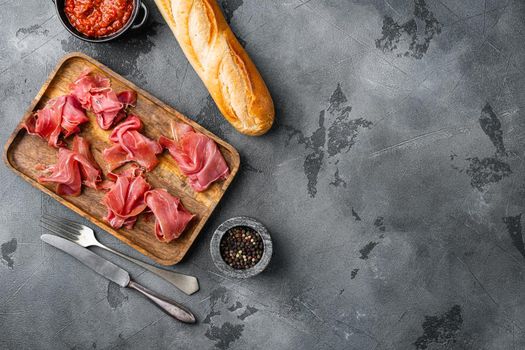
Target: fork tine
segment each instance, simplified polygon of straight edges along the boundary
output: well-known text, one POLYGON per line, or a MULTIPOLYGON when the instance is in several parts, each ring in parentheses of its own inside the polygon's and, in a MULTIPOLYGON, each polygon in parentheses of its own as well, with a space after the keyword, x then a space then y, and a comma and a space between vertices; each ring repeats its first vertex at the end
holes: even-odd
POLYGON ((39 226, 46 228, 51 228, 55 230, 55 231, 59 231, 63 233, 62 234, 66 235, 72 238, 78 239, 78 236, 74 234, 69 230, 63 228, 53 223, 43 221, 42 219, 40 222, 41 225, 39 226))
POLYGON ((79 238, 78 236, 73 234, 69 231, 61 228, 52 224, 41 221, 40 223, 42 227, 48 230, 57 233, 55 232, 60 232, 62 235, 71 240, 77 241, 79 238))
POLYGON ((46 217, 42 217, 41 220, 43 222, 54 225, 54 226, 62 229, 69 232, 74 235, 80 235, 80 232, 74 227, 72 227, 67 224, 63 223, 59 221, 55 221, 46 217))
POLYGON ((79 230, 81 230, 84 228, 86 228, 87 227, 83 225, 71 220, 64 218, 48 214, 45 214, 41 217, 49 220, 47 221, 53 221, 59 223, 67 222, 71 228, 72 227, 73 227, 79 230))
POLYGON ((50 226, 46 226, 45 224, 41 222, 39 226, 50 232, 66 239, 72 241, 75 239, 74 237, 67 235, 56 229, 50 226))

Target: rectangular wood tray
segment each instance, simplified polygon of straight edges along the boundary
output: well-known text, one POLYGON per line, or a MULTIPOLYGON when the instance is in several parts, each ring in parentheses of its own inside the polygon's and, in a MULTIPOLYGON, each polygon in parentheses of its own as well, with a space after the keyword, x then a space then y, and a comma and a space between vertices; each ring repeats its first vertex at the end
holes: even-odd
MULTIPOLYGON (((199 125, 95 60, 81 53, 70 53, 62 59, 42 87, 19 124, 4 147, 4 160, 11 169, 32 185, 44 192, 91 222, 162 265, 172 265, 180 262, 200 232, 238 171, 240 163, 239 154, 233 147, 199 125), (68 93, 70 85, 85 68, 90 68, 94 73, 101 74, 111 79, 112 88, 117 92, 131 89, 136 91, 138 95, 137 106, 130 111, 140 116, 144 126, 143 134, 155 140, 162 134, 171 137, 170 124, 171 120, 178 120, 190 125, 196 130, 208 136, 217 143, 230 169, 231 173, 228 179, 214 183, 208 190, 200 193, 194 192, 187 184, 176 163, 166 151, 159 156, 159 165, 151 172, 145 174, 152 187, 164 188, 174 195, 180 198, 184 206, 196 216, 181 237, 167 244, 158 241, 154 235, 155 220, 141 215, 133 229, 113 229, 103 219, 107 209, 100 202, 105 193, 84 187, 81 195, 77 197, 56 195, 54 184, 45 185, 38 183, 37 178, 41 173, 34 168, 38 164, 55 164, 57 157, 57 150, 48 146, 46 141, 36 136, 28 135, 21 123, 36 110, 42 108, 49 99, 68 93)), ((98 163, 103 167, 102 151, 110 145, 108 138, 110 131, 105 131, 99 128, 94 115, 88 111, 90 121, 82 126, 80 134, 90 141, 93 154, 98 163)))

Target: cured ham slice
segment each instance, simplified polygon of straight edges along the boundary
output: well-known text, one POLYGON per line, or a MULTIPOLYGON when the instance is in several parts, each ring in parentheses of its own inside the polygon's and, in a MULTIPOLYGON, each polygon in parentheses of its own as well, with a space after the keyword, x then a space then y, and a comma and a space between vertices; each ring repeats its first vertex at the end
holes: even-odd
POLYGON ((112 174, 112 177, 116 178, 115 183, 102 199, 102 203, 107 207, 108 212, 104 218, 112 227, 117 229, 123 227, 130 229, 134 226, 138 216, 147 206, 144 199, 144 195, 151 187, 136 166, 118 175, 112 174))
POLYGON ((205 190, 214 182, 221 179, 226 179, 229 175, 229 170, 228 166, 215 142, 205 135, 194 131, 192 127, 186 124, 178 122, 173 122, 171 126, 174 140, 161 136, 159 142, 162 146, 168 149, 170 153, 177 163, 183 174, 187 176, 189 185, 196 191, 200 192, 205 190))
POLYGON ((110 81, 108 78, 98 75, 90 74, 91 70, 86 68, 80 75, 70 86, 71 94, 75 96, 79 101, 85 109, 91 109, 91 94, 111 90, 110 81))
POLYGON ((80 131, 79 125, 89 120, 76 97, 72 95, 65 95, 49 100, 44 108, 39 110, 34 114, 25 122, 24 126, 28 133, 33 135, 37 135, 47 140, 49 145, 53 147, 58 147, 64 144, 59 138, 61 134, 67 137, 80 131))
POLYGON ((88 141, 80 136, 76 136, 73 141, 72 151, 77 154, 75 158, 78 163, 82 179, 84 185, 96 189, 100 189, 100 182, 102 181, 101 170, 98 164, 94 158, 90 149, 90 145, 88 141))
POLYGON ((67 137, 80 131, 79 125, 84 123, 89 120, 81 106, 79 102, 75 97, 71 95, 67 95, 65 98, 65 102, 63 106, 62 115, 61 126, 63 130, 64 136, 67 137))
POLYGON ((148 138, 139 132, 142 127, 142 123, 138 117, 134 115, 130 115, 126 120, 118 125, 113 131, 109 138, 111 142, 116 143, 112 147, 108 148, 103 151, 103 156, 107 164, 109 171, 113 170, 127 162, 134 161, 149 171, 153 169, 158 164, 157 155, 162 152, 162 147, 156 142, 148 138))
POLYGON ((147 205, 151 210, 155 216, 156 220, 155 227, 155 233, 158 240, 167 243, 179 237, 183 232, 194 215, 187 211, 178 198, 170 194, 164 189, 156 189, 146 192, 144 198, 147 205))
POLYGON ((106 130, 112 127, 112 125, 116 123, 124 117, 125 117, 125 113, 122 110, 124 105, 119 101, 115 91, 109 90, 98 93, 92 94, 91 98, 91 102, 92 110, 97 117, 97 121, 99 125, 102 129, 106 130))
POLYGON ((137 97, 137 93, 135 91, 131 90, 126 90, 128 91, 123 91, 117 95, 118 100, 124 105, 124 108, 127 108, 131 106, 134 107, 136 106, 137 97))
POLYGON ((74 158, 75 153, 65 148, 60 148, 58 152, 58 160, 57 164, 50 166, 47 170, 51 172, 52 175, 39 177, 38 181, 42 183, 57 183, 56 193, 60 195, 67 195, 76 196, 80 195, 82 181, 79 167, 74 158))
POLYGON ((97 121, 100 127, 105 130, 109 129, 121 120, 126 117, 125 109, 130 106, 134 106, 136 102, 137 96, 136 92, 130 90, 121 92, 117 95, 111 88, 109 79, 99 75, 91 74, 89 70, 85 70, 70 86, 71 92, 80 102, 83 108, 93 111, 97 117, 97 121))
POLYGON ((76 196, 80 195, 82 183, 89 187, 98 189, 98 183, 101 182, 101 172, 99 167, 92 155, 87 141, 79 136, 75 136, 73 143, 72 150, 61 147, 58 152, 58 162, 54 165, 47 167, 46 171, 51 175, 38 177, 38 181, 42 183, 57 183, 56 193, 60 195, 67 195, 76 196))

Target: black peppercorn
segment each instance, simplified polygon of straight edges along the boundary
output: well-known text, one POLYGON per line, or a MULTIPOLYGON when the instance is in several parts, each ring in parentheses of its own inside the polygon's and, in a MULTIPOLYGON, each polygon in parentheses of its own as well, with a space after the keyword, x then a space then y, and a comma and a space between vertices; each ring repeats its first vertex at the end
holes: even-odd
POLYGON ((256 265, 262 257, 264 245, 261 236, 256 231, 249 227, 238 226, 232 228, 225 233, 220 242, 220 252, 223 259, 228 265, 235 269, 247 269, 256 265))

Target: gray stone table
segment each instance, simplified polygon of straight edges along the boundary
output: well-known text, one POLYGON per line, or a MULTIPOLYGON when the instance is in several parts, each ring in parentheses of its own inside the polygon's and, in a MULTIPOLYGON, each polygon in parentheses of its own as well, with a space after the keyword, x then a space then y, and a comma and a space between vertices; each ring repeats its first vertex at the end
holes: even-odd
MULTIPOLYGON (((49 213, 81 219, 0 165, 0 349, 8 349, 366 349, 525 349, 525 249, 521 214, 525 206, 524 148, 525 142, 525 2, 513 0, 222 0, 227 18, 264 76, 275 102, 277 119, 274 128, 262 138, 240 136, 221 116, 153 4, 147 29, 111 44, 87 44, 70 36, 57 19, 50 0, 0 0, 0 142, 4 143, 60 56, 76 50, 94 57, 234 145, 241 152, 243 168, 184 262, 174 268, 200 277, 201 291, 189 298, 138 267, 107 254, 99 253, 128 269, 138 281, 181 302, 194 310, 200 322, 193 327, 178 323, 133 291, 123 290, 91 272, 70 257, 40 242, 39 215, 49 213), (220 274, 211 261, 209 246, 212 231, 225 219, 240 215, 252 216, 265 223, 273 237, 275 254, 267 271, 251 280, 232 280, 220 274)), ((141 255, 104 232, 97 233, 104 243, 137 257, 141 255)))

